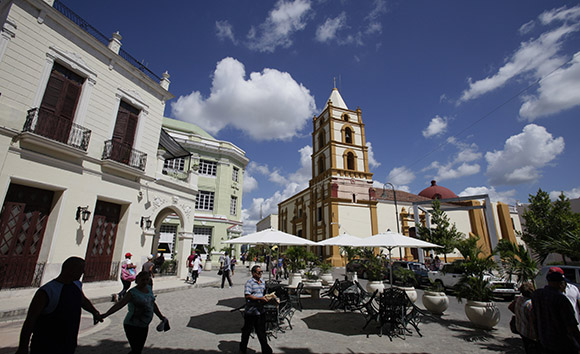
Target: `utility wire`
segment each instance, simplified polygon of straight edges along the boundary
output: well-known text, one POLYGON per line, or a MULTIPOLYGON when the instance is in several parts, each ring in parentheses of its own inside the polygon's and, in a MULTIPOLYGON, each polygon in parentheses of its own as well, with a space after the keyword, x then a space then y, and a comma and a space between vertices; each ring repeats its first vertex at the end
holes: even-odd
MULTIPOLYGON (((580 55, 580 51, 573 55, 571 59, 556 68, 544 76, 538 79, 520 91, 479 118, 460 131, 448 137, 445 141, 422 156, 417 159, 408 166, 411 167, 417 164, 440 149, 449 144, 449 138, 455 138, 461 135, 471 128, 490 116, 501 108, 520 96, 527 91, 533 87, 537 85, 542 81, 550 76, 555 72, 559 70, 573 61, 576 57, 580 55)), ((403 172, 401 172, 390 178, 396 177, 403 172)))

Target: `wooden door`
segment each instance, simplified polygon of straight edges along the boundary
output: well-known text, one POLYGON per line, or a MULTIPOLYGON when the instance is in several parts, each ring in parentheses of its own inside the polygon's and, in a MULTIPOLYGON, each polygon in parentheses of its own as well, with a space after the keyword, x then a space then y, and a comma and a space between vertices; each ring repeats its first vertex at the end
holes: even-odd
POLYGON ((25 287, 33 285, 39 252, 41 246, 52 204, 54 192, 15 184, 11 184, 4 202, 0 216, 0 288, 25 287))
POLYGON ((122 101, 121 101, 117 117, 113 134, 112 159, 122 163, 129 164, 137 126, 138 118, 140 111, 134 107, 122 101))
POLYGON ((85 273, 83 279, 86 282, 109 280, 115 278, 117 274, 111 274, 111 268, 119 220, 120 216, 121 206, 117 204, 101 201, 97 201, 94 214, 89 242, 85 258, 86 262, 85 273))

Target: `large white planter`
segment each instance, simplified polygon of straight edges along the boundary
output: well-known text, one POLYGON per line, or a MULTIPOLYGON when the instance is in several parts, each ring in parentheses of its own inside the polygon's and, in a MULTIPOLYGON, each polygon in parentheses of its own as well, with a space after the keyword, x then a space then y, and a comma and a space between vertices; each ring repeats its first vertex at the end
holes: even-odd
POLYGON ((449 305, 449 299, 447 295, 443 292, 425 291, 422 297, 422 301, 425 308, 430 312, 434 314, 441 315, 444 311, 448 309, 449 305))
POLYGON ((297 287, 300 282, 302 282, 302 277, 301 273, 291 273, 289 274, 288 285, 292 287, 297 287))
POLYGON ((205 263, 203 268, 205 272, 206 271, 211 271, 212 269, 212 264, 210 259, 207 259, 205 263))
POLYGON ((381 281, 369 281, 366 286, 367 292, 374 293, 376 289, 380 293, 382 293, 384 289, 384 283, 381 281))
POLYGON ((309 279, 304 279, 303 282, 305 287, 322 287, 322 281, 319 279, 313 279, 315 280, 309 279))
POLYGON ((483 302, 468 300, 464 307, 466 315, 471 322, 478 327, 485 329, 491 329, 499 323, 500 319, 500 311, 493 302, 483 302))
POLYGON ((398 288, 406 292, 407 295, 412 302, 415 303, 418 297, 416 290, 414 287, 407 287, 399 286, 398 288))
POLYGON ((329 285, 333 283, 334 281, 334 279, 331 273, 322 273, 319 277, 324 285, 329 285))

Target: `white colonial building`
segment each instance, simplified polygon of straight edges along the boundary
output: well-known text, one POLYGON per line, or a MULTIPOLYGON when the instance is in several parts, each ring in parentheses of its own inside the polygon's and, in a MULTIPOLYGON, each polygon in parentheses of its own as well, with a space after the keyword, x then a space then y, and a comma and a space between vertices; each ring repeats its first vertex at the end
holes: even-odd
POLYGON ((119 32, 105 36, 57 0, 15 0, 0 2, 0 146, 0 195, 3 201, 0 219, 0 288, 40 285, 57 274, 63 261, 73 254, 87 260, 84 281, 116 280, 118 276, 118 265, 126 252, 132 252, 134 262, 142 264, 148 254, 157 253, 156 235, 162 222, 167 215, 175 214, 183 231, 178 235, 176 248, 180 275, 186 275, 185 260, 191 247, 198 176, 193 172, 179 178, 162 173, 164 160, 178 157, 183 151, 177 147, 160 140, 165 103, 174 96, 169 91, 169 74, 158 76, 138 62, 123 49, 119 32))

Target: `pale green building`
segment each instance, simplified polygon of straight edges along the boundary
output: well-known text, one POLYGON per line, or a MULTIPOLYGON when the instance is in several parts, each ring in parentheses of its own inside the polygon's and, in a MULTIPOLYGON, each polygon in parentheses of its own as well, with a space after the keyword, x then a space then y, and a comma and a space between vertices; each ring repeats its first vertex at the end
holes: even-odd
MULTIPOLYGON (((171 243, 175 244, 175 235, 183 231, 193 231, 193 246, 213 247, 212 258, 214 263, 218 261, 220 250, 225 246, 220 242, 242 235, 242 215, 243 175, 249 160, 245 155, 245 151, 230 142, 217 140, 197 125, 165 117, 163 121, 163 129, 184 148, 192 154, 189 158, 165 159, 164 174, 180 175, 192 168, 198 175, 198 191, 195 205, 193 230, 178 230, 178 225, 172 221, 171 217, 167 218, 160 230, 160 245, 172 247, 171 243), (169 241, 173 233, 173 242, 169 241)), ((239 246, 234 248, 235 255, 239 258, 239 246)))

